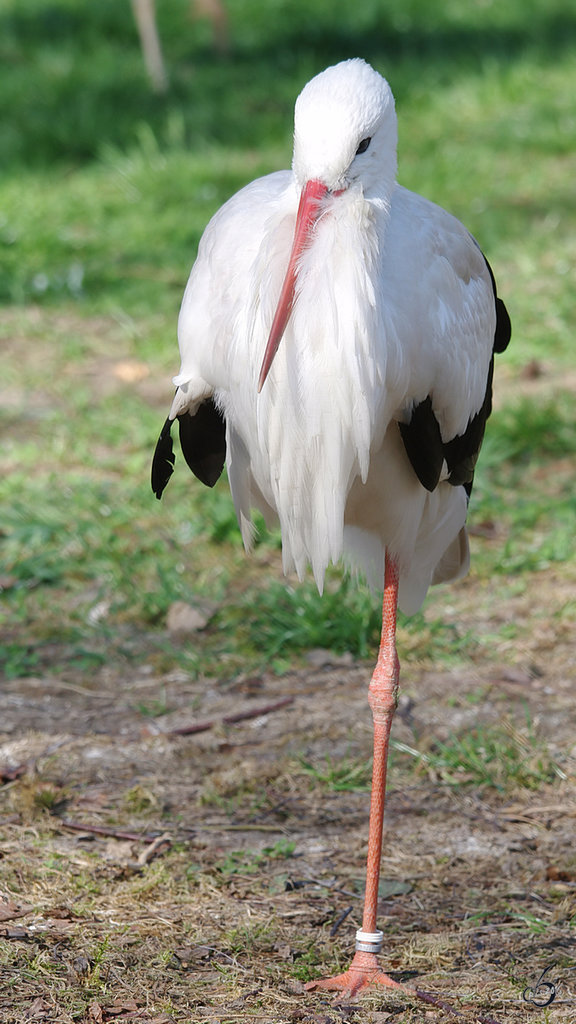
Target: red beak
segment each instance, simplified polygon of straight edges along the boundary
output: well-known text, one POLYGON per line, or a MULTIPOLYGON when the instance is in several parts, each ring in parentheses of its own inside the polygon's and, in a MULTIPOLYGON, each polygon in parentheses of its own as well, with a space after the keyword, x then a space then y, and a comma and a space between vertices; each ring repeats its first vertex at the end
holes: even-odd
POLYGON ((258 384, 258 393, 262 389, 287 325, 294 303, 296 282, 299 262, 310 237, 313 228, 318 218, 321 202, 329 189, 319 180, 310 180, 305 185, 301 194, 297 215, 294 238, 288 266, 275 315, 270 332, 261 368, 258 384))

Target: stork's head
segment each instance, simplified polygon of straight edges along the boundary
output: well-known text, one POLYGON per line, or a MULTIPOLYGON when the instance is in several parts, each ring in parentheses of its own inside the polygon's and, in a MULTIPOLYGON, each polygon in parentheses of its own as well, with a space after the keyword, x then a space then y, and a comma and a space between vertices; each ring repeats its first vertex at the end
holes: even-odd
POLYGON ((295 108, 293 172, 301 190, 309 180, 319 180, 330 192, 342 191, 354 183, 361 185, 365 194, 388 192, 395 179, 396 168, 397 124, 393 96, 387 81, 362 59, 352 59, 328 68, 310 81, 298 97, 295 108))
POLYGON ((396 174, 397 124, 393 97, 387 82, 362 59, 352 59, 326 69, 307 84, 297 99, 295 110, 293 173, 300 195, 293 245, 283 286, 261 368, 258 389, 262 388, 287 325, 295 298, 296 281, 300 259, 309 242, 318 216, 325 207, 324 200, 331 194, 336 202, 341 194, 351 187, 359 188, 365 197, 387 199, 394 185, 396 174))

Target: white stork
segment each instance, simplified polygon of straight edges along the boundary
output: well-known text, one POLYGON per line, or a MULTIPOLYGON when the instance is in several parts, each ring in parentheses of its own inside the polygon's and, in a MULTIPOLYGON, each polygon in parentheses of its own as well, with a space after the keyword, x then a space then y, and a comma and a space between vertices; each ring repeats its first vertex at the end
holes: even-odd
POLYGON ((465 521, 475 466, 491 407, 493 355, 507 347, 511 325, 489 266, 475 240, 457 219, 431 202, 396 183, 397 120, 390 85, 364 61, 354 58, 327 69, 306 84, 295 105, 293 169, 272 173, 245 186, 218 211, 205 230, 182 302, 178 330, 181 359, 175 397, 155 451, 151 485, 159 498, 174 468, 170 425, 177 418, 183 454, 194 475, 212 487, 225 465, 244 543, 249 549, 252 540, 251 509, 260 508, 267 522, 280 522, 284 568, 302 575, 309 562, 321 591, 326 567, 344 556, 384 587, 382 637, 368 696, 374 718, 374 759, 364 915, 352 964, 344 974, 312 984, 353 994, 375 982, 409 990, 380 971, 377 959, 384 938, 376 923, 389 732, 397 700, 399 669, 395 639, 397 605, 410 615, 420 607, 430 584, 462 577, 470 563, 465 521))

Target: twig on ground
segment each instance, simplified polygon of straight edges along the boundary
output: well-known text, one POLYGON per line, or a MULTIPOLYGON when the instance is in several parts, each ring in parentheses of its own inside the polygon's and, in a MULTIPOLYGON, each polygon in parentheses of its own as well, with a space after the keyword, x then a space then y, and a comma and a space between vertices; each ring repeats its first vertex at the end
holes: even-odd
POLYGON ((339 916, 332 927, 330 931, 330 937, 334 937, 340 927, 352 911, 353 907, 349 905, 339 916))
POLYGON ((61 819, 61 826, 77 832, 85 832, 99 836, 115 838, 115 839, 128 841, 141 842, 148 844, 157 844, 160 842, 172 842, 171 838, 166 834, 145 834, 121 830, 103 826, 91 825, 64 819, 61 819))
POLYGON ((294 696, 287 696, 269 704, 255 708, 249 709, 233 714, 223 716, 217 719, 206 720, 202 722, 194 723, 171 730, 166 734, 172 736, 178 735, 183 736, 190 735, 209 730, 219 725, 235 724, 243 721, 255 718, 272 713, 294 702, 294 696))

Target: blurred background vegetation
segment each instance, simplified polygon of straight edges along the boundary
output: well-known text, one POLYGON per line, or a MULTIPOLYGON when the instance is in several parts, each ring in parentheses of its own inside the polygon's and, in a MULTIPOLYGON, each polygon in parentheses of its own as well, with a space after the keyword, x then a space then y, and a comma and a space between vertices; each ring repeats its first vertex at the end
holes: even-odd
MULTIPOLYGON (((169 380, 178 367, 175 327, 180 299, 205 222, 230 194, 255 176, 290 165, 293 100, 307 80, 325 66, 351 56, 363 56, 388 78, 397 99, 400 181, 461 216, 487 253, 514 321, 513 345, 499 363, 498 398, 475 488, 470 520, 475 531, 472 574, 467 583, 432 594, 423 613, 403 626, 402 645, 409 659, 479 657, 473 614, 484 608, 485 643, 508 659, 527 642, 534 626, 491 614, 520 592, 537 592, 549 572, 570 574, 576 521, 573 340, 575 331, 573 268, 576 262, 576 63, 576 11, 571 0, 387 0, 358 0, 351 6, 321 0, 226 0, 227 52, 215 45, 213 24, 186 0, 157 0, 157 21, 169 81, 164 94, 150 87, 129 0, 0 0, 0 413, 1 587, 0 662, 9 675, 48 671, 79 673, 136 658, 164 671, 179 662, 188 672, 230 676, 242 669, 285 665, 308 646, 325 646, 367 657, 376 639, 379 603, 334 572, 323 604, 310 584, 280 583, 278 537, 265 537, 251 563, 244 560, 225 481, 212 494, 193 481, 182 464, 161 506, 149 492, 149 459, 173 389, 169 380), (166 613, 175 600, 210 603, 209 627, 182 643, 166 632, 166 613)), ((575 618, 574 598, 562 595, 548 613, 565 623, 575 618)))

